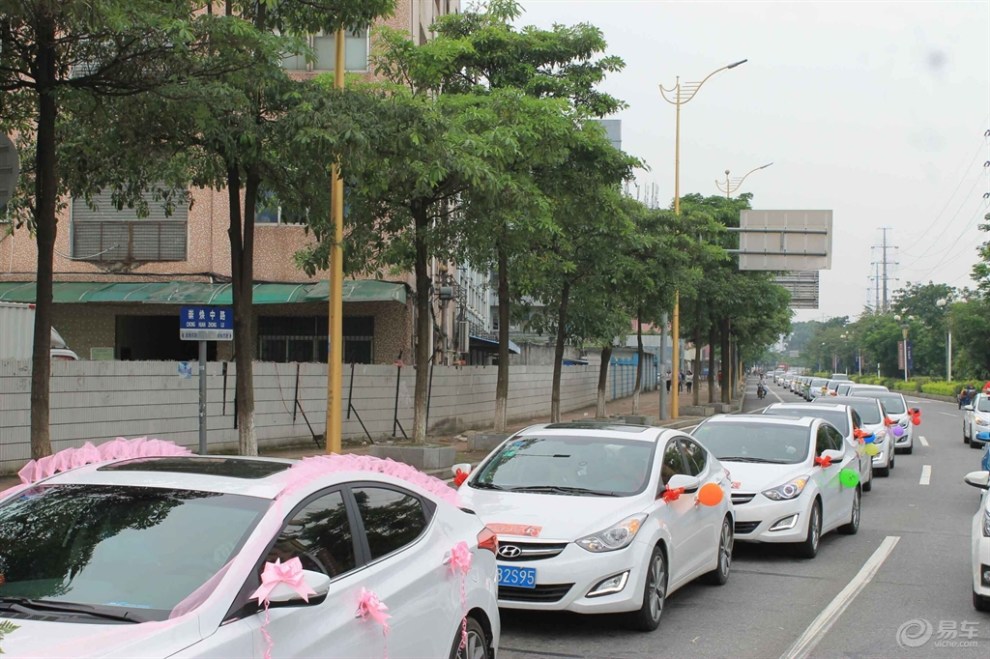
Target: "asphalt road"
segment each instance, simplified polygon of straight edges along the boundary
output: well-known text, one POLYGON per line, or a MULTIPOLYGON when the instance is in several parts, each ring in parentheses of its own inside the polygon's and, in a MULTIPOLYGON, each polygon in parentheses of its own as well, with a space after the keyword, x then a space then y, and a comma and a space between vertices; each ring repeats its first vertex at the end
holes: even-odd
MULTIPOLYGON (((978 502, 978 491, 962 482, 964 474, 979 469, 981 453, 962 443, 961 414, 954 404, 908 397, 909 405, 922 408, 922 424, 916 428, 915 450, 912 455, 898 454, 890 478, 875 478, 873 492, 864 493, 861 528, 856 536, 832 534, 823 537, 818 557, 810 561, 793 558, 781 547, 737 543, 729 583, 721 587, 691 584, 671 595, 659 629, 652 633, 629 632, 613 617, 502 611, 501 657, 508 659, 600 657, 935 657, 958 658, 990 656, 990 615, 976 611, 971 605, 970 524, 978 502)), ((772 384, 766 401, 756 400, 755 381, 749 384, 744 410, 754 410, 772 402, 801 400, 772 384)))

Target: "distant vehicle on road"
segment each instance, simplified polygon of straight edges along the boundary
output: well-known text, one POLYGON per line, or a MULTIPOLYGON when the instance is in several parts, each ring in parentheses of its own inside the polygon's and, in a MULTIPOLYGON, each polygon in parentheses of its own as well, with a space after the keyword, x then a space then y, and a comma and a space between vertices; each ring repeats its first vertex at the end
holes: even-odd
POLYGON ((963 441, 973 448, 982 448, 985 444, 990 443, 990 398, 987 394, 979 393, 969 405, 964 406, 963 433, 963 441))

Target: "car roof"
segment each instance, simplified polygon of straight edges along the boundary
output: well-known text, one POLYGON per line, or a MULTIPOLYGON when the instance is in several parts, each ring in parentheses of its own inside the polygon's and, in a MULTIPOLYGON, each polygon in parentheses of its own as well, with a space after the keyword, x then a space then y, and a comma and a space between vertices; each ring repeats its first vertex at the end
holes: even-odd
POLYGON ((526 436, 539 435, 544 436, 602 438, 647 441, 655 442, 665 435, 675 433, 672 429, 652 426, 620 423, 609 421, 574 421, 532 425, 517 432, 515 436, 526 436))
POLYGON ((817 402, 817 398, 815 402, 790 402, 774 403, 768 406, 768 409, 797 409, 820 410, 849 410, 849 405, 841 403, 823 402, 817 402))
POLYGON ((810 427, 817 421, 822 420, 810 414, 800 418, 757 414, 720 414, 708 418, 701 424, 718 423, 742 423, 765 424, 769 423, 774 425, 810 427))
POLYGON ((864 396, 836 396, 838 397, 833 397, 831 402, 844 404, 863 403, 875 403, 879 405, 880 401, 876 398, 864 396))

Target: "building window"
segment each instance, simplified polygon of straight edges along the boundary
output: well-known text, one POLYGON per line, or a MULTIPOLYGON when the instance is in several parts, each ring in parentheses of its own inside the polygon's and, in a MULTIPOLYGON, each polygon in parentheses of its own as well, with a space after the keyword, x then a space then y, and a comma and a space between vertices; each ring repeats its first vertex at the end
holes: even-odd
MULTIPOLYGON (((292 71, 335 71, 335 34, 317 34, 307 36, 306 40, 316 60, 309 63, 304 55, 293 55, 283 59, 283 68, 292 71)), ((345 52, 345 70, 349 72, 369 72, 369 53, 370 49, 369 32, 366 28, 361 30, 350 32, 346 32, 344 48, 345 52)))
POLYGON ((148 192, 143 196, 148 209, 147 217, 139 217, 136 208, 116 209, 109 190, 93 196, 92 207, 82 198, 73 198, 71 206, 71 245, 72 259, 107 262, 165 261, 185 261, 187 256, 188 199, 185 193, 175 202, 169 214, 160 200, 156 202, 148 192))
POLYGON ((276 224, 299 225, 306 223, 306 212, 294 209, 282 203, 274 191, 263 189, 259 189, 257 197, 255 224, 276 224))
MULTIPOLYGON (((290 362, 313 362, 326 363, 328 359, 328 320, 326 316, 263 316, 258 318, 257 343, 258 360, 283 363, 290 362)), ((373 363, 374 318, 369 316, 343 317, 343 363, 373 363)))

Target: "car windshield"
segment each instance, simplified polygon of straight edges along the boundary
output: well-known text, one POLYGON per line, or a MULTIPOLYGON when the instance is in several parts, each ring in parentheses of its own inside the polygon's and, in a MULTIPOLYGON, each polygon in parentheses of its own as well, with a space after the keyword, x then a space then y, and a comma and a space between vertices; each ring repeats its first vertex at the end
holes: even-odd
POLYGON ((849 431, 848 413, 840 409, 831 410, 819 409, 807 409, 799 407, 769 407, 763 413, 776 416, 783 416, 795 418, 808 417, 815 417, 824 419, 836 427, 843 435, 847 435, 849 431))
POLYGON ((631 495, 643 491, 649 478, 656 445, 652 442, 606 438, 561 436, 530 436, 515 439, 502 446, 498 453, 487 460, 469 484, 473 487, 523 491, 530 490, 562 495, 617 496, 631 495))
POLYGON ((743 423, 718 422, 701 424, 693 434, 708 450, 721 461, 762 462, 785 464, 796 464, 805 461, 808 457, 810 445, 810 432, 808 428, 800 426, 749 422, 743 423))
POLYGON ((878 424, 882 422, 882 418, 879 404, 875 399, 868 400, 855 400, 843 401, 843 403, 851 406, 859 414, 863 424, 878 424))
POLYGON ((907 409, 902 396, 898 394, 876 394, 875 397, 879 399, 888 413, 897 415, 906 413, 907 409))
POLYGON ((49 485, 30 488, 0 505, 0 603, 9 598, 26 598, 54 605, 80 605, 88 611, 128 617, 135 621, 166 620, 175 607, 223 568, 238 551, 269 505, 269 500, 237 495, 144 487, 96 485, 49 485))
POLYGON ((819 388, 827 385, 828 380, 822 379, 813 379, 810 383, 811 387, 819 388))
POLYGON ((980 396, 977 401, 976 410, 982 412, 990 412, 990 398, 984 396, 980 396))

